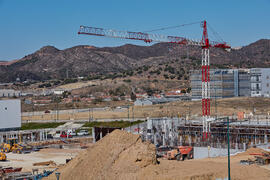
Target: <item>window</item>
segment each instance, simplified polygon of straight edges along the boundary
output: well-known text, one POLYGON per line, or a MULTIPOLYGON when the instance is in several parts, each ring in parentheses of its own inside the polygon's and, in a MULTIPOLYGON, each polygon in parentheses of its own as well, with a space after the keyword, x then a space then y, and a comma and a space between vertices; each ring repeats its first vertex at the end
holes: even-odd
POLYGON ((269 83, 267 83, 266 86, 269 87, 269 83))
POLYGON ((269 79, 269 76, 267 75, 266 79, 269 79))

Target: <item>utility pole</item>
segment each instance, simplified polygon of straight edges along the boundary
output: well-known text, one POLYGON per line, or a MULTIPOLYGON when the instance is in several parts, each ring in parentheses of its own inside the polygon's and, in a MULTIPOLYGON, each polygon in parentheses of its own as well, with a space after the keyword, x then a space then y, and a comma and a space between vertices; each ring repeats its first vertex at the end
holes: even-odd
POLYGON ((66 79, 70 78, 69 77, 68 73, 68 69, 66 69, 66 79))
POLYGON ((132 113, 133 121, 135 121, 134 116, 134 104, 132 107, 132 113))
POLYGON ((129 112, 129 108, 130 106, 128 104, 128 122, 129 120, 130 115, 129 112))
POLYGON ((90 108, 88 108, 88 110, 89 122, 90 124, 90 108))
POLYGON ((92 117, 91 117, 94 122, 94 118, 93 114, 94 116, 93 112, 93 108, 91 108, 92 112, 92 117))
POLYGON ((227 117, 227 135, 228 149, 228 180, 231 180, 230 171, 230 137, 229 132, 230 134, 229 129, 229 117, 227 117))
POLYGON ((59 107, 58 109, 59 102, 57 100, 57 122, 59 119, 59 107))
POLYGON ((216 81, 214 79, 214 83, 215 97, 215 114, 217 120, 217 103, 216 98, 217 100, 216 89, 216 81))

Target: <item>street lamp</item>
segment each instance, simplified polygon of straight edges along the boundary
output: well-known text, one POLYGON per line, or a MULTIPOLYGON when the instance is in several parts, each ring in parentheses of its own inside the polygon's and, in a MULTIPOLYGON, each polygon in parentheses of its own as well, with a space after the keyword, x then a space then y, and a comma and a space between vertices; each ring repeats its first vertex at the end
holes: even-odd
POLYGON ((55 172, 55 173, 57 180, 61 179, 60 178, 60 172, 55 172))
POLYGON ((229 137, 230 139, 229 130, 229 117, 227 117, 227 135, 228 149, 228 180, 231 180, 230 171, 230 141, 229 137))

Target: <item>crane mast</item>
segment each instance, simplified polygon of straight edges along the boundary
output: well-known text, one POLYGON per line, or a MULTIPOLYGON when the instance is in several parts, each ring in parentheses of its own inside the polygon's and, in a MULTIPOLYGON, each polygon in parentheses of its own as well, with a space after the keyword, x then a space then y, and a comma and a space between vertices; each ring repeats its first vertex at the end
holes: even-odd
POLYGON ((208 139, 210 136, 210 124, 211 120, 210 113, 210 62, 209 47, 225 49, 230 49, 230 46, 224 42, 209 41, 207 29, 207 24, 205 20, 200 23, 203 29, 203 33, 202 40, 194 40, 182 37, 172 36, 168 36, 157 34, 151 34, 143 32, 139 32, 123 31, 108 29, 100 28, 85 26, 80 26, 78 33, 79 34, 91 35, 108 37, 126 39, 143 41, 147 43, 156 42, 163 42, 180 44, 185 45, 191 45, 198 46, 202 47, 202 60, 201 69, 202 81, 201 85, 202 89, 202 101, 203 135, 203 139, 208 139))

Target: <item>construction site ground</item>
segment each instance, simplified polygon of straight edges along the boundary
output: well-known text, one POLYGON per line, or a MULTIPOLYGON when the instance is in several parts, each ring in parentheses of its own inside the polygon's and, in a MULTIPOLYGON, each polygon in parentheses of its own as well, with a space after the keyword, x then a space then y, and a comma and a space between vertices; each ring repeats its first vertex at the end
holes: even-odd
MULTIPOLYGON (((111 133, 86 150, 81 153, 67 164, 60 167, 57 171, 61 173, 60 178, 66 180, 85 179, 94 180, 98 179, 105 180, 109 179, 112 180, 160 180, 214 180, 228 177, 228 170, 227 157, 222 157, 197 159, 182 161, 160 159, 156 159, 155 152, 155 146, 147 142, 142 142, 138 135, 134 135, 124 131, 116 130, 111 133)), ((244 160, 255 157, 249 153, 260 153, 263 151, 258 148, 251 148, 246 152, 231 156, 231 175, 232 179, 243 180, 263 180, 270 179, 270 173, 269 166, 260 166, 255 164, 251 165, 244 165, 240 164, 240 160, 244 160)), ((50 179, 55 179, 55 174, 53 174, 47 178, 50 179)))
MULTIPOLYGON (((81 149, 81 143, 63 144, 63 149, 55 148, 60 144, 43 149, 38 152, 34 152, 27 154, 21 154, 7 153, 8 162, 0 162, 0 166, 7 167, 23 167, 23 171, 28 172, 37 169, 41 172, 45 169, 48 170, 56 169, 56 171, 61 173, 60 179, 70 180, 85 179, 94 180, 98 179, 103 180, 151 180, 215 180, 219 178, 226 178, 228 175, 228 170, 227 157, 221 157, 197 159, 187 160, 183 161, 169 160, 162 158, 156 159, 155 146, 148 142, 142 142, 139 136, 120 130, 115 130, 96 143, 87 143, 88 149, 81 149), (34 163, 48 162, 49 161, 55 162, 48 166, 33 166, 34 163), (66 164, 66 159, 73 159, 66 164)), ((270 165, 244 165, 240 164, 240 160, 254 159, 254 154, 262 153, 264 150, 257 148, 251 148, 244 152, 231 156, 231 173, 232 179, 243 180, 263 180, 270 179, 270 165)), ((56 179, 55 173, 45 179, 56 179)))
POLYGON ((44 170, 51 170, 62 165, 66 163, 66 159, 70 159, 76 157, 81 151, 85 151, 83 149, 79 148, 79 146, 76 147, 78 148, 65 149, 51 148, 41 149, 41 150, 37 152, 33 152, 25 154, 16 154, 11 152, 6 154, 7 156, 7 161, 1 162, 0 160, 0 166, 5 167, 23 167, 22 171, 25 172, 32 172, 32 169, 38 169, 40 173, 44 170), (53 163, 48 166, 34 166, 33 164, 35 163, 48 162, 48 161, 52 161, 53 163))

